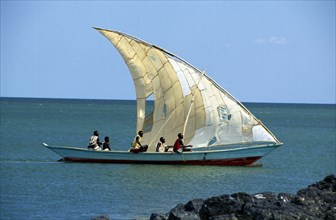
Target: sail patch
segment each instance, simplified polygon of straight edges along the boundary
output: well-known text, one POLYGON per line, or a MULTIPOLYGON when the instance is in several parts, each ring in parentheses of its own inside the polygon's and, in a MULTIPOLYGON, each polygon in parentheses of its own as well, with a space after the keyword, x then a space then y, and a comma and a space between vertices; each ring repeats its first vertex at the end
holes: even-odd
POLYGON ((185 97, 190 94, 191 94, 190 85, 189 85, 187 80, 183 72, 180 68, 178 64, 172 59, 168 58, 169 61, 172 65, 176 73, 182 88, 183 96, 185 97))
POLYGON ((253 141, 269 141, 276 142, 272 136, 260 125, 257 125, 252 128, 253 137, 253 141))
POLYGON ((220 123, 224 123, 229 121, 231 118, 231 114, 228 113, 228 109, 227 106, 223 105, 222 106, 218 106, 218 112, 220 123))
POLYGON ((199 129, 195 130, 195 134, 191 141, 188 143, 194 146, 201 147, 208 147, 209 145, 209 140, 211 140, 212 139, 214 134, 215 128, 214 126, 206 126, 199 129))

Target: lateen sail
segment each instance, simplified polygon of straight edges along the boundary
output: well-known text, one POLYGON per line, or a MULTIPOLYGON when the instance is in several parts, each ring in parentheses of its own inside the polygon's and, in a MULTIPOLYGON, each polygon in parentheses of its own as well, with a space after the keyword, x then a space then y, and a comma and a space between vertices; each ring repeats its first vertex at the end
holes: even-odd
POLYGON ((116 31, 95 28, 112 42, 122 56, 130 71, 133 79, 136 91, 137 109, 137 130, 143 130, 144 134, 143 143, 149 143, 149 151, 154 151, 155 145, 161 136, 164 136, 168 145, 174 143, 178 133, 184 132, 185 143, 193 145, 197 147, 214 147, 220 145, 255 142, 260 141, 280 143, 276 138, 250 111, 207 75, 182 59, 163 49, 126 34, 116 31), (153 112, 146 112, 147 98, 154 96, 154 108, 153 112))

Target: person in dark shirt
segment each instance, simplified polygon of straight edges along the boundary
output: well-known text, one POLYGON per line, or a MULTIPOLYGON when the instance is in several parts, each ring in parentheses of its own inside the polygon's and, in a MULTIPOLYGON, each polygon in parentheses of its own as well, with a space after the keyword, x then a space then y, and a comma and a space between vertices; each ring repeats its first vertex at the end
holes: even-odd
POLYGON ((108 136, 107 135, 104 139, 103 148, 104 151, 111 151, 110 145, 110 141, 108 136))

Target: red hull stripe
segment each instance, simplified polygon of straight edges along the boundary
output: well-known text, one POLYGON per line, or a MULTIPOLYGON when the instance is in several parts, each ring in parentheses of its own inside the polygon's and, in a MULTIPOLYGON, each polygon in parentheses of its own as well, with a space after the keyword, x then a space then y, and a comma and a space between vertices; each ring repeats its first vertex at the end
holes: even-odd
POLYGON ((109 160, 97 159, 77 158, 65 157, 64 160, 67 161, 77 162, 98 163, 111 163, 132 164, 158 164, 179 165, 210 165, 231 166, 240 166, 249 165, 260 159, 262 157, 253 157, 239 158, 229 159, 211 160, 207 160, 177 161, 152 161, 130 160, 109 160))

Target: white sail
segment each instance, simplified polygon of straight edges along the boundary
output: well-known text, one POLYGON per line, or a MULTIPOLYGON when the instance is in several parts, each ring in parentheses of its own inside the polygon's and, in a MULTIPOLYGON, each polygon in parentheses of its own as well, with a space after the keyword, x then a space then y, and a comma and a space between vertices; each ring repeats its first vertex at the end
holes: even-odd
POLYGON ((228 144, 233 144, 260 141, 279 143, 275 136, 243 105, 207 75, 182 59, 163 49, 121 32, 96 28, 101 33, 112 42, 122 56, 128 67, 132 76, 136 90, 137 112, 137 126, 136 130, 144 130, 144 135, 143 142, 149 144, 149 151, 154 151, 155 146, 161 136, 165 137, 167 145, 172 145, 177 137, 177 134, 184 132, 185 143, 200 147, 209 147, 228 144), (154 97, 154 108, 153 112, 146 112, 146 107, 149 96, 154 97))

